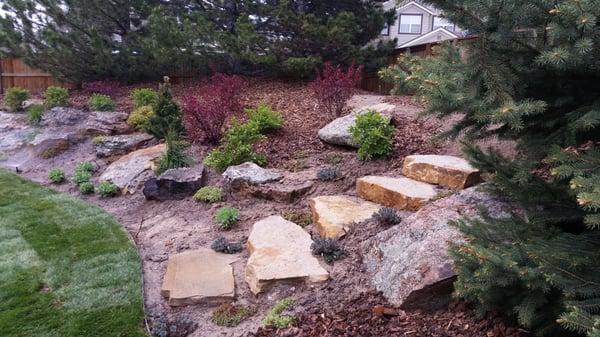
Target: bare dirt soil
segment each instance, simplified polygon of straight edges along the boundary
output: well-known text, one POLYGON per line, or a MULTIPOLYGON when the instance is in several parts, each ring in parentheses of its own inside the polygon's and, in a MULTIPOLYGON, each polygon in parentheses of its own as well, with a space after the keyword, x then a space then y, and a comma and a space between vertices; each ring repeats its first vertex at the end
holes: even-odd
MULTIPOLYGON (((464 304, 458 303, 445 310, 432 313, 411 312, 390 316, 373 315, 373 305, 386 305, 386 301, 374 292, 363 268, 357 244, 384 229, 373 223, 362 224, 341 241, 348 252, 346 258, 331 265, 324 265, 331 275, 331 280, 321 284, 279 284, 255 297, 244 280, 244 270, 248 255, 244 250, 233 265, 236 285, 236 303, 255 307, 257 313, 234 328, 219 327, 212 323, 210 317, 216 305, 210 304, 171 308, 160 295, 160 288, 169 255, 190 249, 209 247, 216 238, 223 236, 230 240, 245 241, 253 223, 265 217, 289 210, 309 212, 308 199, 312 196, 338 194, 354 194, 354 186, 356 178, 370 174, 399 174, 403 158, 407 155, 416 153, 457 154, 459 149, 449 142, 434 144, 429 139, 443 131, 445 123, 432 118, 422 119, 415 118, 422 108, 409 97, 394 98, 393 102, 398 106, 395 115, 398 132, 395 137, 394 153, 390 159, 367 162, 358 161, 354 150, 325 144, 318 139, 317 131, 332 119, 321 112, 307 87, 302 83, 251 79, 244 97, 244 105, 250 108, 263 101, 283 113, 285 121, 283 130, 270 135, 257 149, 265 153, 269 161, 268 167, 297 171, 332 166, 337 166, 343 178, 333 182, 318 182, 313 190, 302 200, 293 204, 281 204, 264 200, 241 198, 229 194, 226 201, 211 205, 195 202, 191 199, 164 202, 146 201, 140 191, 110 199, 101 199, 96 196, 79 196, 85 200, 97 204, 113 214, 129 233, 137 245, 142 261, 146 312, 151 316, 166 315, 170 317, 185 315, 197 323, 199 328, 190 336, 238 336, 252 334, 257 330, 264 315, 278 300, 290 296, 296 299, 297 326, 287 331, 261 330, 255 336, 525 336, 496 318, 479 319, 464 304), (235 207, 241 210, 241 220, 232 230, 225 232, 218 230, 213 221, 214 212, 224 205, 235 207)), ((93 161, 97 167, 95 180, 109 163, 105 160, 95 159, 93 142, 88 140, 51 159, 35 159, 21 167, 24 176, 48 186, 47 171, 60 166, 69 177, 78 163, 85 160, 93 161)), ((388 98, 361 93, 349 102, 349 106, 363 106, 382 102, 388 98)), ((200 145, 192 145, 189 153, 200 163, 210 148, 200 145)), ((130 112, 131 106, 126 93, 132 87, 126 87, 117 100, 120 108, 130 112)), ((79 195, 77 189, 69 182, 53 187, 62 192, 79 195)), ((72 105, 84 107, 87 99, 83 94, 75 93, 72 98, 72 105)), ((208 172, 209 185, 222 185, 223 181, 217 172, 208 172)), ((175 98, 182 93, 186 85, 174 85, 175 98)))

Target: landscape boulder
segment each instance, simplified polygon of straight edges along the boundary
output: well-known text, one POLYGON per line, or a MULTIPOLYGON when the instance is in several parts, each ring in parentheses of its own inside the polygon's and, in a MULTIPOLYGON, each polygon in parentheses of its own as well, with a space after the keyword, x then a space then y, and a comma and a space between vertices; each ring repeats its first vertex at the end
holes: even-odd
POLYGON ((281 180, 283 178, 283 174, 277 170, 265 169, 252 162, 245 162, 245 163, 235 166, 228 167, 223 174, 223 176, 230 189, 237 190, 244 184, 256 185, 268 183, 281 180))
POLYGON ((478 186, 461 191, 449 197, 432 202, 404 220, 398 225, 379 234, 363 243, 363 261, 372 277, 372 282, 378 292, 379 290, 391 304, 406 309, 418 308, 433 309, 446 305, 449 301, 453 282, 456 276, 452 259, 448 255, 449 244, 464 242, 464 238, 458 229, 449 224, 452 220, 458 220, 465 217, 474 217, 479 215, 480 206, 485 208, 493 218, 507 217, 515 209, 514 205, 480 190, 478 186))
POLYGON ((83 111, 78 109, 65 107, 54 107, 44 112, 43 116, 39 124, 40 127, 46 128, 51 127, 55 127, 74 126, 81 123, 82 121, 86 119, 89 113, 83 111))
POLYGON ((391 119, 393 110, 395 109, 395 106, 387 103, 381 103, 372 106, 368 106, 355 109, 352 113, 334 120, 318 131, 318 136, 323 141, 331 144, 358 148, 359 146, 354 141, 350 132, 351 127, 355 125, 358 116, 370 110, 374 110, 391 119))
POLYGON ((312 255, 311 250, 312 239, 309 234, 299 226, 278 216, 270 216, 254 224, 248 239, 248 248, 250 255, 246 267, 245 278, 253 293, 257 294, 265 290, 265 286, 279 280, 300 280, 312 282, 318 282, 327 280, 329 276, 328 272, 321 266, 317 258, 312 255))
POLYGON ((101 158, 110 157, 125 154, 143 147, 151 143, 154 139, 152 136, 144 133, 135 133, 133 134, 110 136, 99 136, 95 143, 96 157, 101 158))
POLYGON ((321 237, 330 238, 339 238, 345 235, 353 224, 362 222, 371 218, 373 214, 380 210, 381 206, 355 197, 340 195, 333 195, 331 196, 321 196, 310 199, 309 204, 311 209, 313 222, 316 230, 321 237))
POLYGON ((0 152, 5 154, 20 149, 26 145, 28 136, 33 132, 33 128, 26 123, 26 116, 22 114, 16 114, 12 113, 0 112, 0 152))
POLYGON ((68 150, 71 145, 78 143, 84 140, 85 136, 78 132, 78 130, 69 130, 66 128, 49 128, 38 134, 29 143, 30 148, 34 156, 46 159, 54 157, 68 150))
POLYGON ((356 183, 356 191, 358 196, 364 199, 380 204, 402 210, 417 210, 429 201, 438 195, 438 191, 435 186, 403 177, 371 176, 367 176, 358 179, 356 183))
POLYGON ((230 301, 234 298, 235 292, 233 269, 231 265, 237 258, 230 255, 218 253, 208 249, 198 249, 184 252, 170 256, 168 262, 161 290, 161 295, 167 298, 169 306, 177 306, 188 305, 206 302, 221 302, 230 301))
POLYGON ((120 188, 123 193, 133 193, 138 189, 140 185, 153 176, 153 171, 155 167, 154 161, 166 151, 166 144, 160 144, 151 147, 134 151, 120 158, 108 166, 100 178, 101 181, 110 181, 120 188))
POLYGON ((121 134, 130 131, 130 129, 126 122, 129 114, 122 112, 106 112, 94 111, 89 113, 89 115, 81 127, 84 129, 85 133, 92 136, 101 135, 108 135, 121 134))
POLYGON ((294 202, 311 191, 317 178, 315 170, 308 170, 297 172, 286 172, 280 180, 276 181, 258 184, 254 184, 243 181, 236 183, 234 191, 239 194, 250 196, 267 200, 284 203, 290 203, 294 202))
POLYGON ((166 171, 158 177, 147 180, 144 185, 143 194, 147 200, 155 200, 162 201, 167 200, 182 199, 192 195, 204 185, 204 166, 198 165, 194 167, 170 169, 166 171))
POLYGON ((443 155, 413 155, 405 157, 402 172, 404 176, 420 181, 443 186, 454 189, 461 189, 472 186, 482 181, 478 170, 471 166, 469 162, 463 158, 443 155))

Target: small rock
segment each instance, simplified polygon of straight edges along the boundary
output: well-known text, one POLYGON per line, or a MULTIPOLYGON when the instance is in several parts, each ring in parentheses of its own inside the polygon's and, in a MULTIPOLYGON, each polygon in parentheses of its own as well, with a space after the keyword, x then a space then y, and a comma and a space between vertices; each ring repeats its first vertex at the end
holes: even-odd
POLYGON ((471 166, 469 162, 462 158, 452 156, 436 155, 413 155, 405 157, 402 171, 403 175, 416 180, 439 185, 454 189, 463 189, 474 185, 482 181, 478 170, 471 166))
POLYGON ((228 167, 223 176, 232 189, 237 189, 243 183, 255 185, 268 183, 281 180, 284 177, 281 173, 275 170, 265 169, 252 162, 245 162, 245 163, 235 166, 228 167))
POLYGON ((373 203, 349 196, 337 195, 339 196, 323 196, 312 198, 309 202, 312 214, 313 221, 316 230, 321 237, 332 238, 339 238, 345 235, 353 224, 362 222, 371 218, 373 214, 379 210, 380 206, 373 203))
POLYGON ((318 282, 327 280, 329 276, 328 272, 320 265, 318 260, 312 255, 310 246, 313 242, 309 234, 297 225, 278 216, 270 216, 254 224, 248 239, 248 248, 250 255, 246 268, 245 278, 253 293, 257 294, 263 291, 266 285, 278 280, 307 280, 311 282, 318 282))
POLYGON ((429 184, 403 177, 368 176, 357 179, 356 186, 357 196, 373 202, 401 210, 417 210, 422 207, 425 203, 437 196, 438 192, 436 188, 429 184))
POLYGON ((150 135, 143 133, 135 133, 135 134, 112 136, 100 136, 100 140, 95 144, 96 152, 96 156, 99 158, 109 157, 118 155, 122 155, 145 146, 152 142, 155 139, 150 135))
POLYGON ((432 202, 404 220, 401 224, 378 234, 362 244, 363 259, 376 290, 381 291, 390 303, 403 309, 423 308, 434 309, 448 304, 455 275, 453 261, 448 255, 449 244, 463 242, 464 238, 460 231, 448 223, 466 217, 478 216, 480 207, 486 208, 490 215, 497 218, 506 217, 515 209, 514 205, 472 187, 457 193, 449 197, 432 202))
POLYGON ((26 110, 35 105, 42 105, 44 104, 44 100, 43 99, 31 98, 32 99, 25 100, 23 103, 23 109, 26 110))
POLYGON ((359 146, 354 141, 350 132, 351 127, 355 125, 358 116, 370 110, 377 110, 385 116, 391 119, 391 112, 396 107, 386 103, 383 103, 372 106, 363 107, 353 110, 355 111, 347 115, 334 120, 318 131, 318 136, 323 141, 331 144, 358 148, 359 146))
POLYGON ((158 200, 160 201, 182 199, 192 195, 200 188, 204 185, 204 166, 199 165, 189 168, 180 168, 168 170, 157 178, 152 178, 145 182, 144 186, 143 193, 147 200, 158 200))
POLYGON ((135 151, 128 154, 120 158, 108 166, 100 178, 101 181, 110 181, 120 188, 123 193, 134 193, 141 184, 149 179, 153 175, 154 161, 166 151, 166 144, 160 144, 155 146, 135 151))
POLYGON ((169 257, 169 259, 161 290, 161 295, 168 298, 168 304, 172 306, 177 306, 193 304, 204 302, 225 301, 233 299, 235 294, 233 270, 231 265, 237 258, 224 254, 217 253, 209 249, 198 249, 177 254, 169 257))

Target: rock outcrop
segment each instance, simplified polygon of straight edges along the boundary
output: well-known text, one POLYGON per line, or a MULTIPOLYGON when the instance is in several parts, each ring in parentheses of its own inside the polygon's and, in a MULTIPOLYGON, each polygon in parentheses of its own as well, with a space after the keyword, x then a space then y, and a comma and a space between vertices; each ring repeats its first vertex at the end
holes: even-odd
POLYGON ((367 176, 358 179, 356 183, 356 191, 358 196, 364 199, 380 204, 402 210, 417 210, 429 201, 437 196, 438 190, 433 186, 429 184, 402 177, 371 176, 367 176))
POLYGON ((373 214, 379 210, 381 206, 355 197, 340 195, 334 195, 332 196, 321 196, 310 199, 309 204, 311 209, 313 222, 316 230, 321 237, 332 238, 339 238, 345 235, 352 225, 362 222, 371 218, 373 214))
POLYGON ((160 201, 182 199, 191 196, 200 188, 204 185, 204 166, 199 165, 189 168, 180 168, 168 170, 156 178, 151 178, 145 182, 143 190, 144 197, 148 200, 156 200, 160 201))
POLYGON ((95 144, 96 156, 99 158, 103 158, 122 155, 146 146, 154 140, 153 136, 143 133, 130 134, 113 136, 101 136, 97 139, 95 139, 95 144))
POLYGON ((246 267, 245 278, 253 293, 257 294, 264 290, 266 285, 279 280, 305 280, 311 282, 326 281, 329 276, 327 271, 320 265, 318 259, 311 254, 312 239, 309 234, 297 225, 278 216, 270 216, 254 224, 248 239, 248 248, 250 255, 246 267))
POLYGON ((245 162, 245 163, 235 166, 228 167, 224 173, 222 174, 227 184, 233 189, 237 189, 240 185, 244 184, 259 185, 280 180, 284 177, 280 172, 275 170, 265 169, 252 162, 245 162))
POLYGON ((430 203, 412 215, 404 219, 402 223, 377 235, 363 244, 364 262, 375 286, 392 304, 407 309, 418 307, 427 308, 434 308, 447 304, 455 276, 453 261, 448 255, 448 249, 450 244, 463 242, 464 238, 458 230, 448 223, 465 217, 473 217, 479 215, 479 207, 485 207, 492 217, 506 217, 515 209, 513 205, 479 190, 480 187, 472 187, 440 200, 430 203))
POLYGON ((235 293, 235 287, 234 283, 233 270, 231 265, 237 258, 230 255, 217 253, 209 249, 198 249, 177 254, 169 257, 168 263, 161 290, 161 295, 168 298, 168 304, 172 306, 177 306, 201 303, 203 302, 228 301, 233 300, 235 293))
POLYGON ((405 157, 402 172, 405 176, 413 179, 454 189, 463 189, 474 185, 482 181, 478 170, 472 167, 469 162, 462 158, 452 156, 436 155, 413 155, 405 157))
POLYGON ((120 158, 108 166, 100 178, 101 181, 110 181, 120 188, 123 193, 133 193, 146 181, 153 176, 153 170, 155 166, 154 161, 166 151, 166 144, 160 144, 155 146, 135 151, 128 154, 120 158))
POLYGON ((294 202, 312 190, 316 176, 316 172, 312 170, 293 172, 293 173, 288 172, 282 173, 284 177, 277 181, 258 184, 253 184, 246 182, 239 182, 235 184, 234 192, 244 195, 282 203, 290 203, 294 202))

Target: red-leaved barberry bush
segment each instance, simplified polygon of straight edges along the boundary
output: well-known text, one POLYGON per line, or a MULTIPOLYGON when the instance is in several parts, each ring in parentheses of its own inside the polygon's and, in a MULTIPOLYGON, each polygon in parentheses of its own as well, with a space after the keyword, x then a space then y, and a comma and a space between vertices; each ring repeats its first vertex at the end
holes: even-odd
POLYGON ((119 92, 121 86, 120 82, 111 80, 102 80, 98 81, 90 82, 82 84, 83 91, 89 95, 96 94, 100 94, 107 95, 112 97, 116 96, 119 92))
POLYGON ((362 79, 363 68, 362 64, 358 66, 353 64, 345 71, 338 65, 326 62, 321 73, 317 72, 315 80, 310 85, 318 102, 320 107, 324 109, 330 116, 339 117, 342 113, 344 109, 346 101, 351 97, 362 79))
POLYGON ((204 141, 213 144, 217 144, 222 136, 223 126, 230 116, 242 110, 241 99, 241 95, 245 85, 243 80, 240 76, 217 73, 207 81, 198 87, 188 91, 183 97, 184 122, 188 137, 192 142, 204 141))

